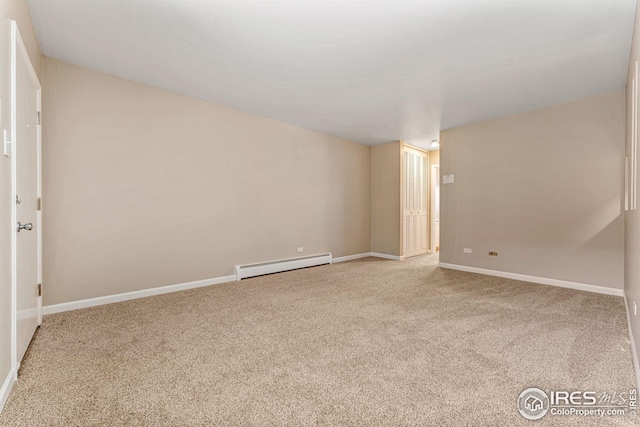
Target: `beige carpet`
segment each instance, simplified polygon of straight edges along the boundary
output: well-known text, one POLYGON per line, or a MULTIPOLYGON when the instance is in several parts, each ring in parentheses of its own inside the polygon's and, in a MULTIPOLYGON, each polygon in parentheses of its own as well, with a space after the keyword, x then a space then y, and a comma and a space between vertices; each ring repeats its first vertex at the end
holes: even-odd
POLYGON ((227 284, 48 316, 38 333, 0 419, 2 426, 135 426, 396 426, 633 425, 630 418, 545 417, 535 422, 523 419, 515 407, 519 393, 526 388, 623 392, 635 387, 623 301, 619 298, 437 268, 434 257, 422 256, 399 262, 371 258, 256 278, 227 284))

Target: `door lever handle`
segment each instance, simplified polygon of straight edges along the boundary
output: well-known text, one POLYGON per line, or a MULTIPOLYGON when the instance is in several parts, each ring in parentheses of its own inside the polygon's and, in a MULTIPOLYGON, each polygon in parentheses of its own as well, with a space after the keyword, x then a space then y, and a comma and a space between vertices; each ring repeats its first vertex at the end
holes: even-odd
POLYGON ((28 223, 22 224, 19 222, 18 221, 17 228, 17 232, 19 232, 22 230, 24 230, 31 231, 33 227, 32 224, 33 223, 28 223))

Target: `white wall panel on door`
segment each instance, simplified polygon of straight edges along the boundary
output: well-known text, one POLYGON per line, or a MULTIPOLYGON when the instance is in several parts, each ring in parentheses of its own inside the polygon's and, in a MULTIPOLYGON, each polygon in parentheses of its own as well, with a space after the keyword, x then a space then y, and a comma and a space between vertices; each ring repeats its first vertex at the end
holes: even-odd
POLYGON ((404 198, 403 215, 403 255, 406 257, 427 253, 428 247, 428 155, 420 151, 405 147, 403 153, 403 165, 404 169, 403 184, 403 194, 404 198))

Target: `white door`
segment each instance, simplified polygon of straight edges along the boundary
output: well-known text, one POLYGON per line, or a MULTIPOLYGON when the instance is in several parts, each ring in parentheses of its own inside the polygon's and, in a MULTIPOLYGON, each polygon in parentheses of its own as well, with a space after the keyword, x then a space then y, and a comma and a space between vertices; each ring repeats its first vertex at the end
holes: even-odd
POLYGON ((426 253, 428 249, 428 217, 427 213, 428 207, 428 157, 426 153, 406 147, 405 146, 403 154, 404 177, 403 182, 404 191, 403 224, 403 237, 404 245, 403 256, 408 257, 426 253))
POLYGON ((37 328, 41 321, 41 302, 39 285, 41 276, 41 250, 40 177, 40 85, 14 22, 13 29, 13 49, 12 53, 13 77, 12 100, 13 116, 13 157, 15 192, 14 270, 15 274, 14 284, 15 296, 15 358, 17 368, 24 355, 37 328))

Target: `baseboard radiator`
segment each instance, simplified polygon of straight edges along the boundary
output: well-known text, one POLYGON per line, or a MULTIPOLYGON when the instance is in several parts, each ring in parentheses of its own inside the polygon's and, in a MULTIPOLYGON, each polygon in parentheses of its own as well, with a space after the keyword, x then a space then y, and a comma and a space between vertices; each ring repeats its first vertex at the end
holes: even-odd
POLYGON ((268 262, 253 264, 235 266, 236 276, 236 280, 239 281, 246 278, 269 274, 287 271, 296 269, 328 264, 332 264, 332 254, 329 253, 317 255, 268 262))

